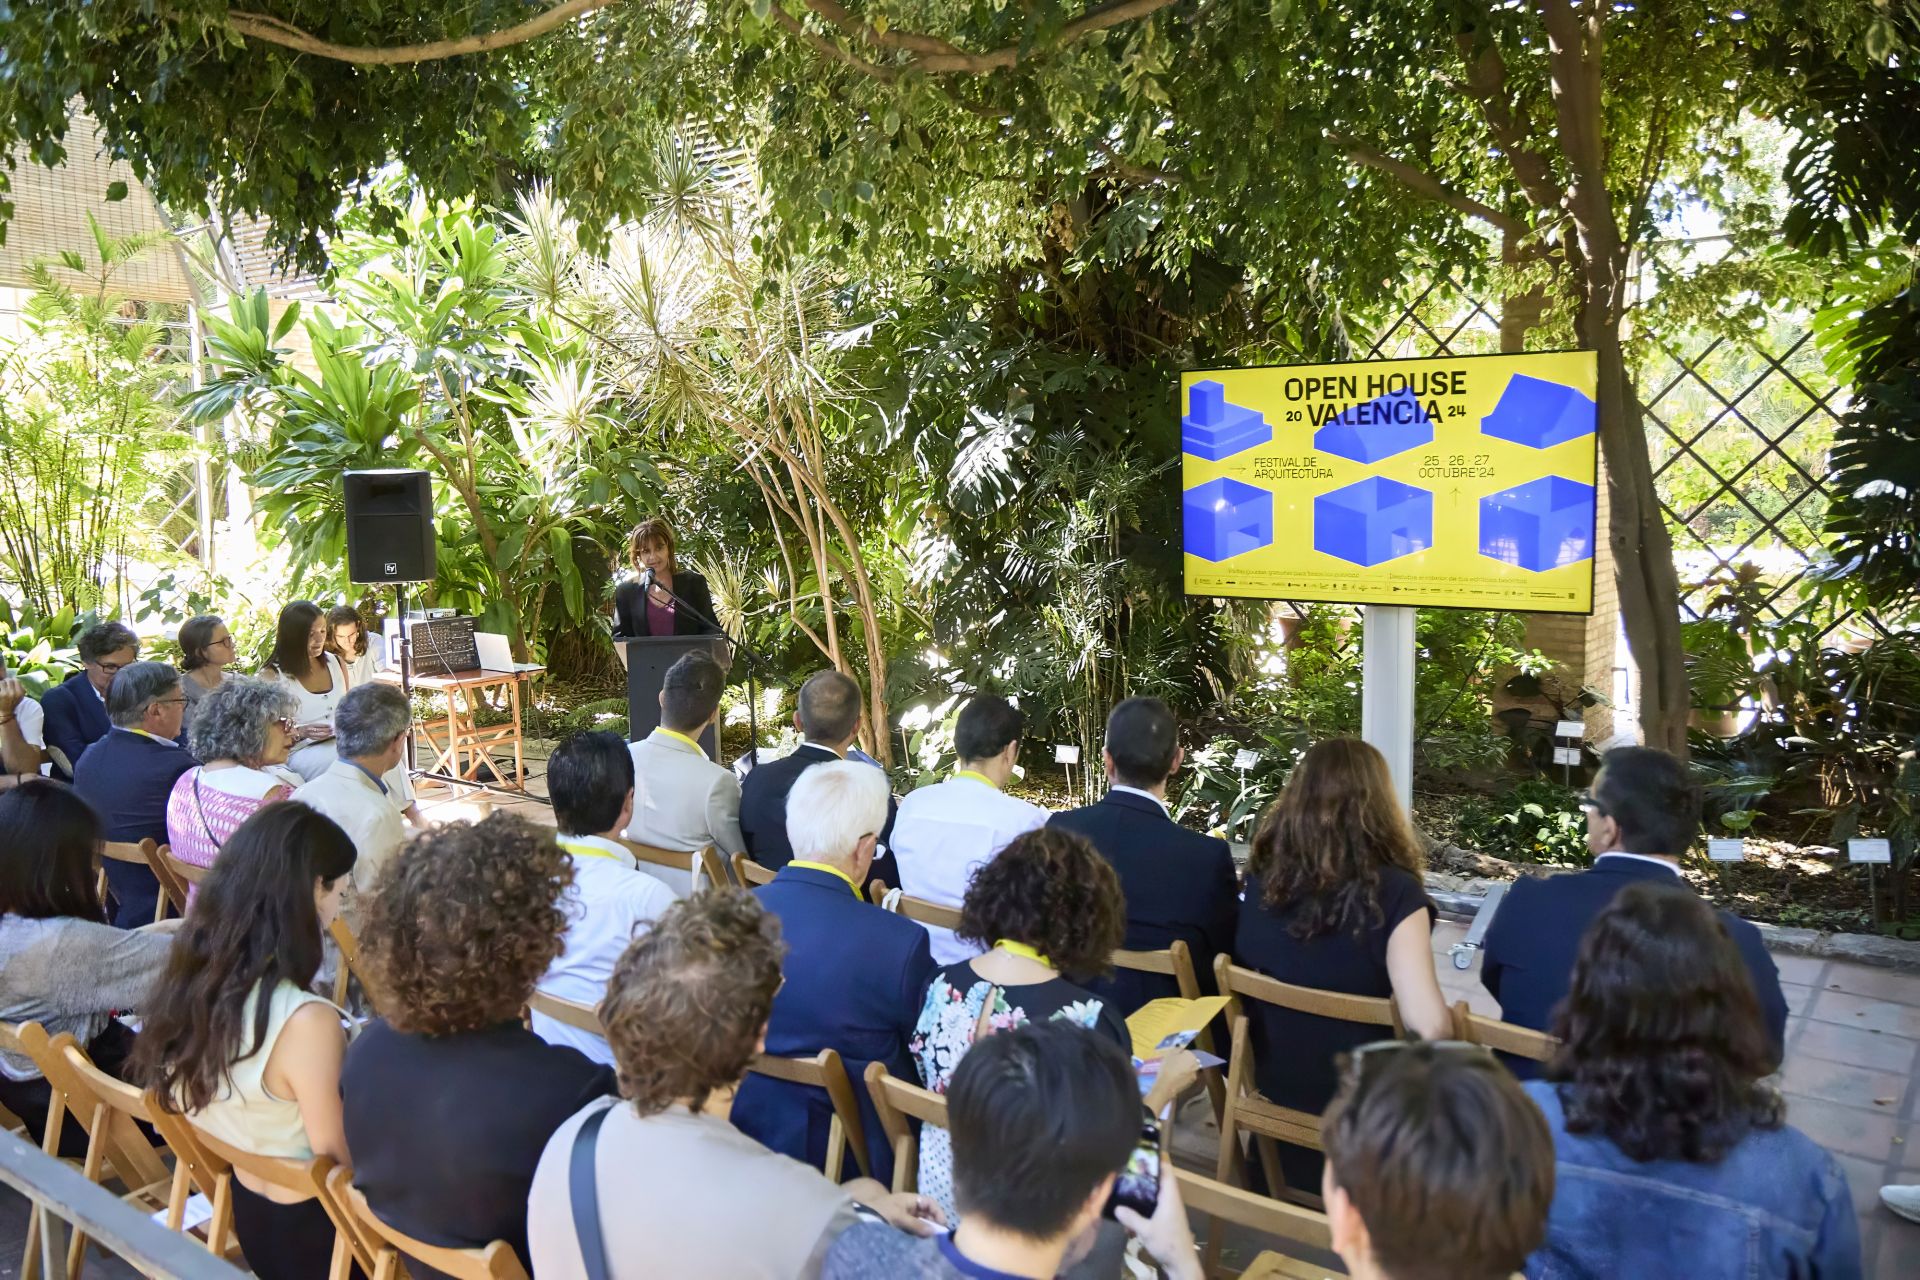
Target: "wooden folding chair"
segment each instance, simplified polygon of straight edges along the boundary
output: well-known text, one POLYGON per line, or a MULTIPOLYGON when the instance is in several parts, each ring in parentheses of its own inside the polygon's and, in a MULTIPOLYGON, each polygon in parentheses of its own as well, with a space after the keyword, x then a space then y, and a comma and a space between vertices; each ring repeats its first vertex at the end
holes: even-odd
POLYGON ((196 1166, 189 1173, 202 1187, 212 1185, 213 1216, 207 1224, 207 1245, 217 1255, 225 1255, 232 1243, 233 1181, 237 1169, 262 1183, 318 1200, 335 1228, 336 1234, 326 1280, 347 1280, 355 1263, 371 1277, 375 1261, 358 1236, 355 1224, 345 1218, 327 1189, 327 1179, 336 1165, 329 1157, 317 1155, 306 1161, 263 1156, 237 1149, 181 1115, 170 1113, 154 1099, 152 1106, 155 1124, 179 1159, 191 1159, 196 1166))
POLYGON ((156 917, 164 916, 166 908, 170 905, 178 916, 185 917, 189 885, 198 884, 206 870, 182 862, 172 854, 169 845, 160 844, 149 860, 149 865, 160 885, 162 892, 161 902, 156 917))
POLYGON ((883 1063, 874 1062, 867 1067, 864 1078, 881 1125, 894 1154, 894 1173, 891 1191, 912 1192, 917 1190, 918 1158, 918 1139, 908 1120, 916 1119, 943 1129, 947 1128, 947 1102, 945 1097, 891 1075, 883 1063))
MULTIPOLYGON (((1278 1141, 1320 1151, 1320 1116, 1278 1105, 1260 1095, 1257 1086, 1245 1000, 1323 1017, 1384 1028, 1393 1037, 1403 1034, 1403 1026, 1391 998, 1362 997, 1287 984, 1232 963, 1229 955, 1216 956, 1215 971, 1219 992, 1229 998, 1227 1013, 1232 1039, 1221 1124, 1217 1179, 1236 1185, 1242 1176, 1241 1130, 1253 1135, 1271 1191, 1276 1195, 1288 1194, 1273 1142, 1278 1141)), ((1317 1197, 1317 1189, 1299 1189, 1302 1193, 1317 1197)))
POLYGON ((1466 1001, 1459 1001, 1452 1008, 1453 1032, 1456 1039, 1485 1046, 1498 1052, 1543 1063, 1551 1059, 1560 1046, 1560 1041, 1550 1034, 1474 1013, 1466 1001))
MULTIPOLYGON (((1347 1274, 1336 1260, 1331 1264, 1312 1263, 1296 1255, 1305 1248, 1333 1256, 1330 1226, 1326 1214, 1266 1197, 1172 1166, 1170 1160, 1162 1164, 1162 1178, 1170 1175, 1177 1180, 1182 1200, 1189 1213, 1203 1213, 1210 1219, 1208 1256, 1217 1258, 1221 1219, 1282 1241, 1281 1250, 1262 1252, 1240 1275, 1261 1280, 1322 1280, 1326 1276, 1347 1274)), ((1209 1278, 1225 1276, 1215 1263, 1207 1268, 1209 1278)))
POLYGON ((597 1007, 559 997, 536 989, 528 998, 528 1010, 538 1012, 563 1024, 604 1038, 605 1032, 597 1012, 597 1007))
POLYGON ((677 851, 658 848, 622 838, 618 841, 639 863, 673 870, 686 874, 689 878, 690 891, 697 892, 701 889, 703 878, 710 879, 706 857, 713 846, 705 846, 699 851, 677 851))
POLYGON ((738 882, 731 873, 728 862, 714 845, 707 845, 700 850, 699 854, 706 884, 711 888, 738 887, 738 882))
POLYGON ((902 894, 896 901, 895 911, 921 924, 953 930, 958 928, 962 916, 959 909, 902 894))
MULTIPOLYGON (((1199 999, 1202 993, 1188 942, 1176 938, 1166 949, 1147 951, 1116 950, 1110 958, 1115 968, 1173 977, 1181 999, 1199 999)), ((1200 1075, 1208 1094, 1218 1123, 1224 1111, 1224 1085, 1218 1068, 1207 1068, 1200 1075)), ((1202 1028, 1194 1044, 1204 1052, 1217 1055, 1209 1030, 1202 1028)))
POLYGON ((528 1280, 528 1271, 509 1243, 497 1239, 483 1248, 453 1248, 431 1245, 411 1237, 390 1226, 373 1213, 362 1192, 353 1186, 351 1170, 334 1166, 327 1178, 327 1192, 334 1206, 351 1225, 361 1246, 374 1258, 371 1280, 397 1280, 408 1273, 401 1255, 456 1280, 528 1280))
POLYGON ((825 1177, 836 1185, 840 1184, 845 1154, 850 1145, 861 1175, 872 1176, 859 1104, 838 1051, 828 1048, 809 1058, 791 1058, 760 1054, 750 1066, 749 1071, 774 1079, 821 1089, 828 1095, 833 1112, 823 1170, 825 1177))
MULTIPOLYGON (((49 1082, 50 1103, 42 1140, 42 1151, 57 1158, 66 1115, 65 1099, 54 1077, 47 1073, 51 1064, 51 1040, 40 1023, 30 1021, 17 1024, 0 1022, 0 1050, 29 1058, 49 1082)), ((21 1280, 37 1280, 40 1264, 39 1232, 40 1216, 36 1211, 29 1214, 25 1253, 20 1274, 21 1280)))
POLYGON ((750 889, 770 882, 775 877, 776 872, 755 862, 743 853, 735 853, 731 859, 735 881, 743 888, 750 889))
POLYGON ((367 983, 361 960, 361 953, 356 934, 343 915, 336 915, 329 927, 329 934, 340 953, 340 963, 335 975, 331 1001, 340 1008, 345 1008, 351 979, 358 978, 370 1004, 373 992, 367 983))
MULTIPOLYGON (((96 884, 97 893, 104 903, 109 893, 109 885, 104 862, 111 861, 142 866, 151 870, 157 860, 155 855, 160 846, 150 837, 136 843, 124 842, 103 842, 96 884)), ((162 892, 157 899, 154 918, 155 923, 164 918, 168 903, 167 893, 162 892)), ((163 890, 166 883, 161 880, 163 890)))

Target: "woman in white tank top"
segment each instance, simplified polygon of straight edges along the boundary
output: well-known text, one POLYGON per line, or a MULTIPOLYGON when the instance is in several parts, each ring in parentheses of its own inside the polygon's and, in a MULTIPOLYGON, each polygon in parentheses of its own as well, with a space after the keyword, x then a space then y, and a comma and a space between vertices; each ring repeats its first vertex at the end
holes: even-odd
MULTIPOLYGON (((137 1076, 212 1137, 251 1153, 304 1162, 319 1154, 350 1166, 341 1117, 339 1076, 346 1043, 339 1009, 310 990, 322 959, 322 936, 336 914, 356 856, 352 841, 332 820, 295 801, 266 804, 234 831, 202 885, 173 944, 167 969, 155 986, 133 1064, 137 1076)), ((334 1231, 322 1205, 236 1172, 233 1229, 249 1264, 261 1280, 321 1280, 328 1268, 334 1231)))

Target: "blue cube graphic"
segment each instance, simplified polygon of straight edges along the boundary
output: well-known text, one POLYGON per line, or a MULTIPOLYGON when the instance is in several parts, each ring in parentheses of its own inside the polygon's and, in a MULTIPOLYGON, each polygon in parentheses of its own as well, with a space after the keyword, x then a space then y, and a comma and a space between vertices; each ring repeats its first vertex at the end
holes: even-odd
POLYGON ((1408 390, 1402 389, 1350 407, 1318 430, 1313 438, 1315 448, 1358 462, 1371 464, 1432 442, 1435 432, 1419 399, 1408 390))
POLYGON ((1273 544, 1274 538, 1273 493, 1225 476, 1189 490, 1183 494, 1183 541, 1186 552, 1216 562, 1273 544))
POLYGON ((1425 550, 1433 545, 1433 494, 1427 490, 1376 476, 1314 498, 1314 549, 1363 566, 1371 566, 1425 550))
POLYGON ((1493 412, 1482 419, 1482 433, 1538 449, 1545 449, 1596 431, 1597 411, 1594 401, 1573 387, 1520 374, 1512 375, 1493 412))
POLYGON ((1182 451, 1210 461, 1216 461, 1272 440, 1272 429, 1259 411, 1224 401, 1224 385, 1212 379, 1194 383, 1189 392, 1189 412, 1182 418, 1182 451))
POLYGON ((1594 487, 1556 475, 1551 475, 1483 497, 1480 501, 1479 551, 1482 555, 1535 572, 1558 568, 1594 556, 1596 509, 1594 487))

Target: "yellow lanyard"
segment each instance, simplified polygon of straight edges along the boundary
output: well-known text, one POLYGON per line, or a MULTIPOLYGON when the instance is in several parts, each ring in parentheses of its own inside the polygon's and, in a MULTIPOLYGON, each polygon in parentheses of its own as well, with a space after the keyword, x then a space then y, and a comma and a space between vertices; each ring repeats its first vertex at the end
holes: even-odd
POLYGON ((794 859, 787 864, 792 867, 813 870, 827 873, 837 877, 845 883, 857 899, 861 897, 860 890, 844 872, 833 866, 817 862, 794 859))
POLYGON ((131 727, 124 727, 127 732, 133 733, 150 739, 157 742, 161 742, 170 745, 177 745, 168 740, 160 738, 159 736, 143 729, 131 727))
POLYGON ((577 856, 602 859, 619 862, 619 858, 611 852, 583 842, 569 840, 563 837, 558 837, 557 842, 563 849, 577 856))
POLYGON ((960 770, 953 776, 957 779, 969 779, 977 781, 998 791, 998 785, 991 779, 975 770, 960 770))
POLYGON ((706 753, 704 749, 697 740, 683 733, 661 726, 656 731, 685 743, 693 748, 704 757, 706 753))
POLYGON ((994 944, 995 949, 1001 950, 1013 955, 1029 959, 1049 969, 1055 968, 1051 961, 1035 947, 1009 939, 999 939, 994 944))

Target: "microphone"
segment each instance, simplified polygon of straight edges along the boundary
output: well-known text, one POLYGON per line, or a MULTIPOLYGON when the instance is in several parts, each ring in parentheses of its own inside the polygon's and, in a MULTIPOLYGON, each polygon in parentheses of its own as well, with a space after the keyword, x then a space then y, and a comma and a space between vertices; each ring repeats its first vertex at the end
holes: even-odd
POLYGON ((655 581, 655 572, 650 566, 642 570, 639 582, 644 592, 650 590, 655 581))

